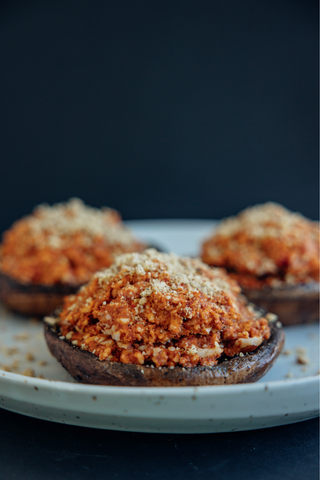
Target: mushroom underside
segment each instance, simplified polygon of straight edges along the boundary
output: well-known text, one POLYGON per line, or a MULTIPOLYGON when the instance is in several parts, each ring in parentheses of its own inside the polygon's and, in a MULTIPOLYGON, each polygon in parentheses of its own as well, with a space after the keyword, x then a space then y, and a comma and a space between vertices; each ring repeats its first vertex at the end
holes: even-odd
POLYGON ((319 320, 319 283, 312 282, 304 285, 291 286, 280 288, 268 288, 260 290, 243 287, 242 290, 246 297, 251 301, 269 312, 276 314, 283 325, 292 325, 304 323, 312 323, 319 320))
POLYGON ((0 299, 5 306, 11 310, 25 315, 42 316, 50 314, 55 311, 58 306, 62 304, 64 296, 76 293, 80 286, 81 285, 62 285, 64 284, 50 285, 23 284, 8 276, 1 272, 0 273, 0 299))

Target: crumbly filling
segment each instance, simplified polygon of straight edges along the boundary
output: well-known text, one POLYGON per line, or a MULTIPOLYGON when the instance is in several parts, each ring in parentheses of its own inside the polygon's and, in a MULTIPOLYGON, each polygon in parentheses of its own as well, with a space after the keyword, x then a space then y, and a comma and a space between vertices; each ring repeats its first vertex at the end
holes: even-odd
POLYGON ((130 231, 122 224, 120 214, 114 210, 107 208, 98 209, 87 206, 79 199, 72 199, 68 202, 57 204, 52 206, 44 205, 37 206, 32 214, 16 222, 4 235, 3 242, 1 248, 0 268, 6 274, 24 283, 33 283, 49 285, 60 283, 65 284, 82 284, 88 281, 93 273, 110 265, 116 255, 126 252, 139 251, 143 250, 143 245, 135 241, 130 231))
POLYGON ((267 285, 277 287, 282 285, 306 283, 319 280, 319 223, 308 220, 300 214, 291 212, 276 203, 267 203, 248 208, 240 213, 235 217, 231 217, 222 221, 212 237, 203 244, 202 253, 202 260, 208 264, 226 268, 241 285, 252 288, 262 288, 267 285))
POLYGON ((81 288, 77 294, 66 298, 60 318, 61 335, 83 350, 88 350, 102 360, 124 363, 145 365, 150 368, 166 366, 173 368, 177 366, 190 367, 197 365, 215 365, 223 354, 230 356, 255 350, 270 334, 268 322, 265 318, 258 318, 253 309, 246 306, 244 299, 239 294, 240 288, 223 270, 210 268, 197 259, 182 258, 172 254, 165 254, 149 249, 142 253, 126 254, 119 256, 110 268, 96 274, 88 284, 81 288))

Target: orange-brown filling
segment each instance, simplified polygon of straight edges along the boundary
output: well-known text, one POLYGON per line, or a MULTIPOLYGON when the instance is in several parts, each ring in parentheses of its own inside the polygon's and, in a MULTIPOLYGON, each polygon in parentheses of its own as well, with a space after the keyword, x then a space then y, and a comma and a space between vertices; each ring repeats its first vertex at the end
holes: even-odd
MULTIPOLYGON (((91 231, 90 218, 87 211, 85 218, 86 225, 72 226, 75 221, 79 223, 78 211, 74 208, 65 207, 60 215, 64 215, 69 228, 55 228, 54 219, 47 226, 45 216, 40 209, 33 214, 15 223, 12 228, 5 233, 1 247, 0 268, 2 272, 23 283, 30 283, 47 285, 62 284, 78 285, 87 282, 95 272, 111 265, 116 255, 126 252, 141 251, 144 247, 141 243, 129 238, 126 242, 118 241, 116 236, 118 229, 122 235, 125 229, 117 212, 110 210, 103 216, 103 211, 98 217, 99 229, 113 232, 113 238, 111 243, 103 234, 96 234, 91 231), (35 228, 34 223, 35 219, 37 223, 35 228), (44 218, 42 226, 42 215, 44 218)), ((81 203, 77 210, 86 208, 81 203)))
POLYGON ((214 284, 216 279, 222 280, 227 287, 227 292, 219 288, 214 293, 209 295, 191 288, 183 281, 173 280, 162 262, 165 255, 158 254, 156 259, 149 253, 156 268, 147 271, 136 268, 129 270, 123 264, 111 279, 104 281, 97 275, 75 295, 66 298, 60 318, 60 333, 80 348, 87 350, 98 356, 100 360, 160 367, 164 366, 173 367, 177 365, 184 367, 191 367, 197 365, 215 365, 223 354, 230 356, 255 350, 271 334, 266 318, 256 318, 253 309, 248 308, 239 294, 239 286, 220 269, 210 269, 200 262, 192 259, 199 276, 214 284))
POLYGON ((241 286, 260 289, 266 286, 276 287, 287 284, 302 284, 314 281, 319 282, 319 225, 306 219, 300 215, 294 214, 275 204, 267 204, 246 210, 236 217, 228 219, 222 222, 216 233, 203 244, 201 259, 207 264, 226 268, 241 286))

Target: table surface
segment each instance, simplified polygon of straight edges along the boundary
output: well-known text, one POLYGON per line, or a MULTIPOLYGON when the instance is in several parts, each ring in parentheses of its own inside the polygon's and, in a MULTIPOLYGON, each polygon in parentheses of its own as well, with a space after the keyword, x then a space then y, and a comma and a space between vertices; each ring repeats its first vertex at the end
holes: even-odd
POLYGON ((1 438, 0 443, 0 463, 1 479, 54 480, 59 479, 78 480, 92 477, 96 480, 103 479, 162 479, 166 477, 182 479, 213 478, 234 478, 238 480, 247 479, 249 475, 257 479, 288 480, 294 479, 315 480, 319 478, 319 420, 315 419, 296 424, 255 431, 197 435, 147 434, 99 430, 52 423, 23 416, 0 409, 1 438))

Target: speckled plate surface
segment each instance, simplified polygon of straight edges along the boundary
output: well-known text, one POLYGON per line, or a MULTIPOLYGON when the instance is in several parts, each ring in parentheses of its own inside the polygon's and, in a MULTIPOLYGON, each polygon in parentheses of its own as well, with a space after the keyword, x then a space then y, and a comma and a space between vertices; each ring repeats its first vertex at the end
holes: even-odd
MULTIPOLYGON (((17 316, 0 307, 0 404, 3 408, 38 418, 64 423, 98 428, 150 432, 183 433, 202 433, 255 429, 296 422, 319 415, 319 324, 289 327, 285 328, 286 340, 284 352, 264 378, 257 383, 231 386, 163 388, 109 387, 77 384, 49 353, 44 340, 41 322, 17 316)), ((130 226, 140 238, 180 254, 197 255, 201 241, 214 227, 215 222, 194 220, 155 220, 130 222, 130 226)))

